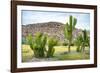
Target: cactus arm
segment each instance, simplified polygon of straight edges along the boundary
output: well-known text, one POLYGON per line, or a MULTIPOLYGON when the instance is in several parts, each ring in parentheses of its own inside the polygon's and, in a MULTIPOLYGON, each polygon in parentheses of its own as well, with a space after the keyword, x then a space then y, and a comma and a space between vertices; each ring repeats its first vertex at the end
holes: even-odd
POLYGON ((74 17, 73 24, 73 30, 75 28, 77 21, 76 17, 75 19, 74 17))
POLYGON ((72 31, 73 21, 73 17, 71 15, 69 20, 70 28, 70 33, 72 31))

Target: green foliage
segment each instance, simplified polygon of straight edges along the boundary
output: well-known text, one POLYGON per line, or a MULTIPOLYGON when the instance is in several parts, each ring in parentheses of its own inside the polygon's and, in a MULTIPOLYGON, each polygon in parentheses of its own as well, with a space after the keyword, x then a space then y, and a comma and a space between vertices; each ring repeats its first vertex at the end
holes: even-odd
POLYGON ((83 39, 84 37, 85 46, 90 46, 90 37, 88 35, 86 30, 83 30, 83 39))
POLYGON ((87 33, 87 31, 85 30, 83 30, 83 41, 81 47, 82 51, 86 50, 85 49, 85 46, 89 44, 89 39, 87 33))
POLYGON ((57 45, 58 40, 57 42, 57 40, 53 38, 49 38, 48 41, 48 48, 47 53, 47 57, 53 57, 55 51, 54 46, 57 45))
POLYGON ((29 46, 30 44, 31 49, 33 44, 33 39, 32 34, 29 34, 26 38, 26 40, 28 44, 29 46))
POLYGON ((77 19, 72 16, 70 16, 69 19, 69 23, 67 22, 64 29, 64 35, 65 37, 68 41, 68 49, 70 53, 70 47, 72 42, 72 38, 73 34, 72 36, 73 31, 75 28, 76 22, 77 24, 77 19))
POLYGON ((55 45, 57 45, 57 42, 58 42, 56 39, 53 38, 49 38, 47 43, 47 36, 46 35, 44 35, 42 33, 39 33, 40 32, 36 33, 36 35, 34 36, 34 38, 32 37, 32 35, 30 34, 27 36, 28 45, 30 45, 30 47, 33 51, 34 52, 34 56, 38 58, 44 58, 44 57, 48 57, 49 58, 49 57, 53 57, 55 49, 54 48, 55 45), (46 47, 46 46, 48 46, 46 47), (47 48, 48 47, 48 48, 47 48))
POLYGON ((80 47, 83 41, 82 35, 81 34, 76 38, 75 43, 75 44, 77 47, 76 51, 78 52, 82 51, 80 49, 80 47))
POLYGON ((46 35, 44 35, 41 33, 36 33, 35 37, 33 38, 32 39, 32 35, 29 34, 27 39, 28 39, 30 47, 34 52, 34 56, 38 58, 46 57, 45 56, 45 52, 46 48, 45 47, 47 39, 46 35), (33 39, 34 39, 34 40, 33 41, 33 39))
POLYGON ((87 38, 86 42, 88 43, 85 45, 90 47, 90 37, 88 35, 87 38))
POLYGON ((77 46, 77 50, 75 51, 79 52, 83 50, 84 51, 86 46, 89 46, 90 44, 90 39, 88 35, 86 30, 83 30, 82 34, 79 35, 76 39, 75 43, 77 46))
POLYGON ((86 59, 84 60, 88 59, 86 60, 90 59, 90 56, 87 54, 83 54, 82 52, 77 52, 79 53, 70 53, 57 56, 54 57, 57 58, 59 60, 83 60, 86 59), (84 58, 83 56, 84 55, 84 58))

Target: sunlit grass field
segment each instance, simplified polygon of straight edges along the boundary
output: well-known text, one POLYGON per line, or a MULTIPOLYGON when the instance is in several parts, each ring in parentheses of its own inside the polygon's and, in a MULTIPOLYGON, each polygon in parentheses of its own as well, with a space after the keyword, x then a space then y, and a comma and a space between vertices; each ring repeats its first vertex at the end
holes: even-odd
MULTIPOLYGON (((56 46, 54 47, 55 49, 54 57, 52 58, 57 58, 59 60, 76 60, 89 59, 89 51, 87 50, 88 53, 85 53, 85 54, 81 52, 79 53, 76 52, 76 46, 71 46, 71 53, 68 53, 68 49, 67 46, 56 46)), ((22 61, 25 62, 32 59, 33 57, 34 59, 34 54, 32 50, 29 45, 22 45, 22 61)))

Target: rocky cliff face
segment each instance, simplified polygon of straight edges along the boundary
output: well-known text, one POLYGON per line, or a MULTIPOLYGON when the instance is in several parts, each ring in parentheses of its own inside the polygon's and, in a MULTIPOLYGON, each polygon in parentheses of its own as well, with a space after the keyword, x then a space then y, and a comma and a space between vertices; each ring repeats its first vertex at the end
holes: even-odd
MULTIPOLYGON (((22 25, 22 37, 26 37, 30 32, 33 36, 33 38, 36 32, 42 32, 40 33, 46 34, 50 37, 54 37, 61 41, 64 41, 64 36, 63 32, 64 24, 63 23, 55 22, 48 22, 44 23, 38 23, 34 24, 22 25)), ((80 31, 81 33, 81 30, 77 29, 75 29, 74 33, 73 31, 73 36, 76 37, 77 36, 80 31)))

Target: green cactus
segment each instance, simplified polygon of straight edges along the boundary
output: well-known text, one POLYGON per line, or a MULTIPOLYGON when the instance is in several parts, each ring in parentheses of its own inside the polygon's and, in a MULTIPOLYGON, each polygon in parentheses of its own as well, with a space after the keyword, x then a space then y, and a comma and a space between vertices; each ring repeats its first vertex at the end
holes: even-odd
POLYGON ((83 40, 81 33, 76 39, 75 42, 76 47, 77 45, 76 51, 79 52, 81 51, 80 47, 81 49, 81 44, 83 40))
POLYGON ((69 24, 68 22, 65 24, 64 31, 65 38, 68 40, 68 52, 70 52, 70 47, 72 42, 73 34, 72 36, 73 31, 75 28, 77 21, 77 19, 72 16, 70 16, 69 19, 69 24))
POLYGON ((90 39, 87 34, 87 32, 88 31, 84 30, 83 29, 82 34, 79 35, 76 39, 75 45, 76 43, 77 47, 77 52, 83 51, 84 52, 86 45, 89 46, 90 46, 89 43, 90 40, 88 39, 90 39))
POLYGON ((53 38, 49 38, 48 41, 48 46, 47 55, 48 59, 49 57, 53 57, 55 51, 54 46, 57 45, 58 40, 57 42, 57 40, 53 38))
POLYGON ((46 48, 45 47, 47 40, 47 39, 46 35, 42 35, 44 34, 38 32, 38 34, 37 32, 34 38, 31 36, 33 35, 29 35, 28 38, 29 44, 31 49, 33 50, 34 54, 35 57, 40 58, 45 57, 45 52, 46 48), (33 39, 34 39, 34 40, 33 41, 33 39))
POLYGON ((27 39, 31 49, 33 50, 34 54, 35 57, 37 58, 41 58, 48 57, 46 58, 53 57, 55 51, 54 46, 57 45, 57 41, 58 43, 57 39, 51 38, 48 39, 48 43, 47 40, 47 36, 42 34, 43 33, 36 33, 36 36, 35 34, 34 39, 30 33, 27 37, 27 39), (48 48, 46 48, 47 45, 48 48))
POLYGON ((83 30, 83 40, 81 48, 84 53, 84 51, 87 44, 89 47, 89 38, 87 34, 87 31, 85 30, 83 30))

